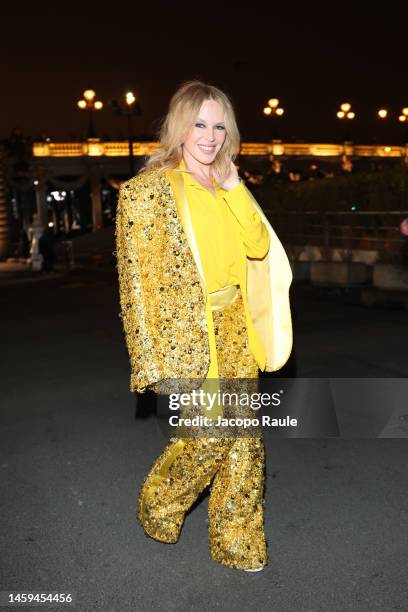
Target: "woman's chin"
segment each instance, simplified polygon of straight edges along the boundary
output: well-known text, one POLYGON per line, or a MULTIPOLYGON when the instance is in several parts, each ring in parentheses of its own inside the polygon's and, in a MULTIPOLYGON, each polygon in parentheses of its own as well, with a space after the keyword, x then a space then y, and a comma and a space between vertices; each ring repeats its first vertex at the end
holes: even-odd
POLYGON ((216 157, 216 154, 207 155, 201 152, 197 155, 197 159, 201 162, 200 163, 206 164, 210 164, 213 163, 216 157))

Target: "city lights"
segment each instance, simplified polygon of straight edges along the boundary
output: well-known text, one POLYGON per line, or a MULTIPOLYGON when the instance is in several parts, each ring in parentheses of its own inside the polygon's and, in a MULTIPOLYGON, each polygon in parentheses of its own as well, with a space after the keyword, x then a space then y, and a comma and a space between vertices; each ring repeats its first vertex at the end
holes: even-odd
POLYGON ((95 100, 96 94, 95 90, 88 89, 83 92, 83 99, 80 99, 77 103, 78 108, 82 110, 87 110, 89 114, 88 133, 88 138, 95 138, 96 134, 93 122, 93 111, 97 110, 101 110, 103 107, 103 103, 99 100, 95 100))
MULTIPOLYGON (((279 106, 279 98, 269 98, 267 106, 263 108, 263 112, 265 116, 270 117, 280 117, 284 114, 284 110, 282 106, 279 106)), ((278 132, 274 131, 272 136, 272 140, 275 140, 279 138, 278 132)))
POLYGON ((136 98, 132 92, 127 92, 125 97, 126 103, 127 104, 130 106, 131 105, 136 101, 136 98))
POLYGON ((281 107, 279 107, 279 99, 277 98, 272 98, 268 100, 268 106, 264 107, 263 109, 263 113, 268 116, 272 115, 276 115, 280 116, 284 113, 284 109, 281 107))
POLYGON ((336 116, 340 119, 350 119, 350 120, 355 118, 355 114, 351 109, 351 104, 349 103, 342 103, 340 106, 340 110, 337 111, 336 116))

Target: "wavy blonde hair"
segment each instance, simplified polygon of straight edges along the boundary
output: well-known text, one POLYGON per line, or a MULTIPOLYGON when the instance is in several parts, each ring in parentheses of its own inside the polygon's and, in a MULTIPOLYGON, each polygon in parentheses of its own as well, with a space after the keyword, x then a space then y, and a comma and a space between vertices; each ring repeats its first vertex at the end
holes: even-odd
POLYGON ((230 97, 217 87, 198 80, 183 81, 170 100, 167 114, 162 121, 158 133, 159 147, 150 156, 137 174, 153 169, 157 169, 161 172, 177 168, 182 158, 182 144, 196 120, 202 104, 206 100, 214 100, 221 104, 224 110, 226 134, 225 140, 214 161, 211 166, 211 175, 218 174, 220 184, 226 179, 230 171, 230 163, 236 159, 240 149, 240 135, 237 125, 234 109, 230 97))

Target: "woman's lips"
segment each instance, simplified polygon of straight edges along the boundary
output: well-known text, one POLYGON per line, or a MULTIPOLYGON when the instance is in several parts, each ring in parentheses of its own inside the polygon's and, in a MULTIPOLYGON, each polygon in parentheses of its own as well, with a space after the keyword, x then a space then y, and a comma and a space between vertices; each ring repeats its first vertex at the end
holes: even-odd
POLYGON ((204 145, 200 145, 199 143, 198 147, 205 153, 210 154, 215 151, 215 146, 210 146, 208 147, 204 145))

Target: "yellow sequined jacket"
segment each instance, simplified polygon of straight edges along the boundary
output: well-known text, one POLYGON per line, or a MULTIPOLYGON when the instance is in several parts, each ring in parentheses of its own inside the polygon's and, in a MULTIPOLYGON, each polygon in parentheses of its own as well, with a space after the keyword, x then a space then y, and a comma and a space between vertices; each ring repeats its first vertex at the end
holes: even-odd
MULTIPOLYGON (((181 174, 173 171, 161 172, 154 169, 142 173, 121 184, 116 217, 116 251, 122 321, 130 360, 130 391, 144 392, 148 387, 156 391, 159 381, 172 379, 206 378, 214 345, 213 323, 210 300, 206 288, 181 174)), ((259 365, 261 370, 276 371, 286 363, 292 348, 292 325, 289 298, 289 290, 292 279, 291 267, 282 245, 257 202, 247 190, 270 235, 269 253, 261 260, 247 258, 246 291, 242 291, 244 307, 252 324, 247 331, 253 342, 261 341, 264 360, 259 365)))

